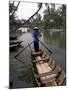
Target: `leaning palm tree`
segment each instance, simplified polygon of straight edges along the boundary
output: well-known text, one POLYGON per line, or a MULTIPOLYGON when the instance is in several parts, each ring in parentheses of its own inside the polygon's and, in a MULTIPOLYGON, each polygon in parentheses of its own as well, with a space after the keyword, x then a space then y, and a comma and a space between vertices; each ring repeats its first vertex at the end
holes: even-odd
POLYGON ((53 4, 49 4, 51 5, 51 13, 54 13, 55 11, 55 4, 51 3, 53 4))
POLYGON ((22 24, 22 26, 32 19, 37 13, 38 15, 38 13, 40 10, 42 6, 42 3, 38 3, 38 10, 26 21, 22 24))
POLYGON ((50 8, 48 3, 45 3, 45 5, 47 8, 44 12, 44 13, 47 12, 47 14, 50 14, 50 8))

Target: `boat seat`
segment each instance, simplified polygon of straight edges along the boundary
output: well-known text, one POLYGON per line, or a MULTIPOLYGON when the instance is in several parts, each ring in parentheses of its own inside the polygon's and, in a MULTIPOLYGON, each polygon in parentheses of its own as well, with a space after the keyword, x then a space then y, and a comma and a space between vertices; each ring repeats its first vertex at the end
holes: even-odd
POLYGON ((42 80, 42 83, 46 83, 57 79, 55 78, 50 78, 42 80))
POLYGON ((38 78, 43 77, 45 76, 45 77, 49 75, 55 75, 56 78, 61 70, 61 68, 56 64, 55 63, 54 70, 52 70, 49 72, 40 74, 36 77, 40 77, 38 78))
POLYGON ((44 59, 38 60, 39 59, 31 61, 34 63, 43 63, 48 61, 44 59))
MULTIPOLYGON (((55 80, 56 80, 56 77, 57 75, 56 74, 47 75, 47 76, 40 77, 40 80, 41 80, 42 84, 46 84, 47 85, 47 83, 52 83, 54 86, 57 86, 57 84, 55 80), (53 83, 55 83, 53 84, 53 83), (55 84, 55 85, 54 85, 55 84)), ((36 74, 36 78, 38 78, 36 74)))
POLYGON ((59 75, 60 76, 58 76, 56 81, 59 86, 63 84, 65 78, 65 74, 64 71, 61 71, 59 75))
POLYGON ((58 72, 51 71, 47 73, 44 73, 37 75, 38 78, 46 76, 44 77, 46 77, 50 76, 51 78, 51 75, 56 77, 58 74, 58 72))
POLYGON ((36 60, 31 61, 34 63, 38 63, 36 62, 40 63, 43 63, 48 61, 48 57, 44 58, 42 58, 40 56, 36 57, 36 60))

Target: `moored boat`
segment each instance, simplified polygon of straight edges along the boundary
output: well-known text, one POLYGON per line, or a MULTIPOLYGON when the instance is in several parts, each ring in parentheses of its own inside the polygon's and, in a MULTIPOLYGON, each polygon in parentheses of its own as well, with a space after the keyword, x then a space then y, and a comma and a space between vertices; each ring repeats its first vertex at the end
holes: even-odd
POLYGON ((15 40, 11 40, 10 43, 10 49, 13 50, 14 50, 21 46, 21 43, 24 41, 15 40))

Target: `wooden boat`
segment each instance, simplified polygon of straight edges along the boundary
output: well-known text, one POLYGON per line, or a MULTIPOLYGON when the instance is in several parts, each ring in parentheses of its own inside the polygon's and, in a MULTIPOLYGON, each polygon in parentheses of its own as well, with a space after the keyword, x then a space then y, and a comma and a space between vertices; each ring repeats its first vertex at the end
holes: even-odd
POLYGON ((17 39, 17 35, 14 36, 10 35, 10 40, 14 40, 17 39))
POLYGON ((17 49, 20 45, 21 47, 21 43, 24 41, 14 40, 10 40, 10 49, 13 50, 17 49))
POLYGON ((19 42, 19 44, 23 42, 24 41, 14 40, 10 40, 10 44, 18 44, 19 42))
POLYGON ((52 56, 47 53, 42 51, 43 50, 39 50, 39 52, 35 52, 33 49, 31 54, 32 62, 32 67, 35 79, 38 86, 38 87, 47 86, 59 86, 63 85, 65 78, 65 73, 58 64, 57 65, 55 61, 52 57, 52 56))
POLYGON ((10 48, 14 48, 18 46, 18 42, 17 44, 12 44, 11 43, 10 48))

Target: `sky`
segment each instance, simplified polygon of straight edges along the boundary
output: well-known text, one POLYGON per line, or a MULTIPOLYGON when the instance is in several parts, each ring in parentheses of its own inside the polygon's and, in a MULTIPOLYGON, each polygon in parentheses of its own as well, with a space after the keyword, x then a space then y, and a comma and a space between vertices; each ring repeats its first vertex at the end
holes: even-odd
POLYGON ((23 19, 21 18, 27 19, 35 12, 36 12, 38 8, 37 9, 37 4, 35 3, 25 3, 21 2, 19 6, 16 14, 17 14, 18 18, 23 19))
MULTIPOLYGON (((20 2, 18 9, 16 12, 16 15, 18 19, 26 19, 26 20, 36 12, 38 8, 37 3, 32 3, 24 2, 20 2)), ((43 6, 39 12, 41 15, 42 16, 43 16, 43 12, 46 8, 44 4, 43 5, 43 6)), ((17 7, 18 2, 14 2, 17 7)), ((56 5, 56 9, 57 8, 61 5, 56 5)))

